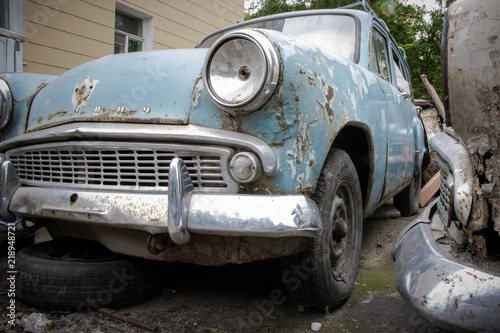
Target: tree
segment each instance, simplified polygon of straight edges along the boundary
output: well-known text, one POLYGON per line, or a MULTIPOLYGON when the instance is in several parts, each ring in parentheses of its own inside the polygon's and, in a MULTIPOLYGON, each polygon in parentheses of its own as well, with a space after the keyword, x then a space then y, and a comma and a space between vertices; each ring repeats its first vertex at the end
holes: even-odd
POLYGON ((320 9, 333 8, 337 8, 352 4, 353 3, 357 1, 355 0, 311 0, 310 9, 320 9))
POLYGON ((255 13, 247 16, 247 13, 245 16, 245 20, 258 17, 279 13, 309 9, 307 4, 305 0, 296 0, 292 1, 282 0, 259 0, 251 2, 251 8, 258 9, 255 13))
MULTIPOLYGON (((420 78, 420 74, 426 74, 429 80, 439 93, 441 92, 441 68, 440 61, 443 21, 442 17, 443 5, 447 6, 455 0, 435 0, 441 5, 440 9, 428 10, 423 7, 403 4, 400 0, 367 0, 367 2, 378 16, 385 21, 396 41, 405 51, 412 76, 412 82, 416 98, 429 99, 428 93, 420 78)), ((253 15, 247 14, 246 19, 278 13, 309 9, 337 8, 358 2, 355 0, 254 0, 254 9, 258 9, 253 15)))

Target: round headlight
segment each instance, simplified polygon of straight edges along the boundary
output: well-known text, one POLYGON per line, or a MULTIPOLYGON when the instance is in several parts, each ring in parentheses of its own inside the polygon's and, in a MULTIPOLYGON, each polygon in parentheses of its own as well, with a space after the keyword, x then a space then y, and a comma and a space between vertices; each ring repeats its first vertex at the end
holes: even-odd
POLYGON ((233 177, 238 181, 242 183, 248 183, 259 179, 262 174, 262 167, 258 158, 254 154, 247 152, 242 152, 235 155, 232 159, 230 165, 230 170, 233 177))
POLYGON ((7 83, 2 79, 0 79, 0 130, 6 127, 10 120, 12 112, 12 98, 10 89, 7 83))
POLYGON ((274 92, 278 83, 279 73, 279 58, 271 42, 261 33, 255 30, 246 29, 229 33, 220 38, 212 47, 208 53, 205 62, 203 74, 204 83, 210 96, 221 108, 230 113, 237 114, 248 113, 257 109, 267 102, 274 92))

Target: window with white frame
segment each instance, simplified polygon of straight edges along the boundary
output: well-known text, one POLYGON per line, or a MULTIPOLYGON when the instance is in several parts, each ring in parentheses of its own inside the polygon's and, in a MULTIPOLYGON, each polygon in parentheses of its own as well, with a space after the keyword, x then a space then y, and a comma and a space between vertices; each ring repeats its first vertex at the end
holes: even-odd
POLYGON ((142 51, 144 42, 143 33, 143 20, 140 18, 132 16, 122 12, 117 11, 115 15, 115 32, 114 53, 127 53, 131 52, 142 51))
POLYGON ((0 73, 5 72, 22 72, 22 62, 23 42, 27 39, 23 34, 23 1, 13 0, 0 0, 0 73))
POLYGON ((140 51, 148 51, 152 50, 153 38, 153 17, 137 10, 117 2, 116 4, 115 19, 115 30, 114 53, 124 53, 140 51))

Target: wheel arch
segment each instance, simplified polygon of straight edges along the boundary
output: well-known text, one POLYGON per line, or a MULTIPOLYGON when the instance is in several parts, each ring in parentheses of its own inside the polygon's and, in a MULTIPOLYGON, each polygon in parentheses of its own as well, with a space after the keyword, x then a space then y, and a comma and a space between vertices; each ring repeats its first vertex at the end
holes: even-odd
POLYGON ((333 148, 344 150, 350 157, 356 169, 360 184, 362 195, 363 205, 365 206, 369 191, 371 191, 374 165, 374 149, 371 132, 365 124, 352 122, 345 125, 337 134, 330 149, 335 149, 333 148))

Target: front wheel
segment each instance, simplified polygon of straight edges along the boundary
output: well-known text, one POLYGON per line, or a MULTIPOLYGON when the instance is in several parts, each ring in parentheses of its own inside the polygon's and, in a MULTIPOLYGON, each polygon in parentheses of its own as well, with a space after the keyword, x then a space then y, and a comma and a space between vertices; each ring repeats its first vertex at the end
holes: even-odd
POLYGON ((356 170, 349 156, 342 150, 333 149, 328 155, 318 181, 315 192, 312 198, 318 206, 323 225, 322 234, 320 238, 312 240, 309 248, 300 254, 285 259, 283 275, 283 281, 288 292, 294 302, 301 305, 314 307, 322 309, 337 307, 345 302, 350 295, 353 288, 359 264, 361 249, 363 215, 361 190, 356 170))

